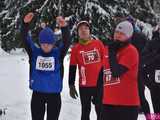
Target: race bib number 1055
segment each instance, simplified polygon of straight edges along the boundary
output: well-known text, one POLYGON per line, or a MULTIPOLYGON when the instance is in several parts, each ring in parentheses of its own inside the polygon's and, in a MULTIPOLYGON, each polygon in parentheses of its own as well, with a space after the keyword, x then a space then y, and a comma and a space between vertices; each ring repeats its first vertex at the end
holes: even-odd
POLYGON ((46 57, 38 56, 37 59, 36 64, 36 68, 37 70, 48 71, 54 71, 55 67, 55 61, 54 57, 46 57))

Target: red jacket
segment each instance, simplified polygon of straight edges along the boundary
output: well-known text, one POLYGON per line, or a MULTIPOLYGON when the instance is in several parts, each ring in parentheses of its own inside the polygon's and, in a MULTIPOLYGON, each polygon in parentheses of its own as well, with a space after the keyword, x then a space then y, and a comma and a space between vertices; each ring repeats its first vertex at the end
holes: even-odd
MULTIPOLYGON (((104 62, 105 66, 104 83, 104 91, 103 100, 103 104, 116 105, 122 105, 135 106, 139 106, 140 102, 139 100, 138 89, 138 83, 137 78, 138 72, 139 56, 137 50, 133 45, 129 44, 129 45, 125 47, 120 49, 117 54, 117 57, 118 63, 128 68, 128 71, 118 78, 113 78, 110 69, 109 61, 108 60, 108 56, 106 56, 105 63, 104 62)), ((106 54, 108 54, 108 49, 106 46, 106 54)))
POLYGON ((99 74, 101 68, 103 64, 104 50, 104 46, 100 40, 91 40, 91 42, 86 45, 84 45, 77 43, 72 49, 71 54, 70 65, 78 65, 79 71, 79 85, 82 87, 96 87, 99 74))

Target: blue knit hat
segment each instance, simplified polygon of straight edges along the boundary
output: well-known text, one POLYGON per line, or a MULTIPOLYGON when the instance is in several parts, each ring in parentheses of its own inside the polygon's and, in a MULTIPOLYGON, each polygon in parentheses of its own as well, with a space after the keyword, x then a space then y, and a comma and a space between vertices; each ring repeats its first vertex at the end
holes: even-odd
POLYGON ((55 37, 54 33, 52 29, 48 27, 44 28, 44 29, 40 31, 39 36, 39 43, 44 43, 53 44, 55 41, 55 37))

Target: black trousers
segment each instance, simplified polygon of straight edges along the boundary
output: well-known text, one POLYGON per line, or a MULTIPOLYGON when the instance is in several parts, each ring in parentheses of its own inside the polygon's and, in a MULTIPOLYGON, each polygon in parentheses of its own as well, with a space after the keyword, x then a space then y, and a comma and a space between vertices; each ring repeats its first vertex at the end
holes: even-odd
POLYGON ((79 90, 80 92, 81 108, 81 120, 90 120, 91 102, 92 103, 95 105, 95 109, 97 116, 97 120, 100 120, 102 107, 102 94, 101 90, 100 90, 95 87, 96 88, 92 87, 86 87, 88 88, 83 87, 82 89, 82 86, 79 90))
POLYGON ((154 111, 154 113, 160 113, 160 95, 159 97, 160 86, 156 86, 152 88, 150 88, 151 97, 154 111))
POLYGON ((44 120, 44 115, 46 110, 47 112, 47 120, 58 120, 60 112, 61 106, 61 96, 58 92, 58 94, 54 93, 44 93, 36 92, 34 91, 32 95, 31 104, 31 110, 32 120, 44 120))
POLYGON ((143 112, 145 114, 149 114, 150 112, 149 104, 147 100, 146 101, 145 92, 145 85, 143 76, 142 72, 139 72, 138 83, 139 94, 140 100, 140 104, 141 104, 139 112, 143 112))
POLYGON ((138 116, 138 107, 130 106, 131 107, 127 106, 117 106, 107 105, 103 105, 102 116, 102 120, 137 120, 138 116))

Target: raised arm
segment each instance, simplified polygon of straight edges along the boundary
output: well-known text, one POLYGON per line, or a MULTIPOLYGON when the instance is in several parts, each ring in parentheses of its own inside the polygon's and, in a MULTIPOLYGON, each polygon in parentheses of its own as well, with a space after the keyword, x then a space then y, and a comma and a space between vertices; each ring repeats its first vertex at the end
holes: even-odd
POLYGON ((32 52, 35 47, 33 42, 32 39, 31 34, 29 34, 29 25, 32 20, 34 16, 35 15, 31 12, 29 13, 23 18, 22 23, 21 31, 22 37, 25 47, 26 51, 27 51, 28 55, 31 55, 32 52))
POLYGON ((58 16, 60 17, 57 17, 57 22, 59 26, 60 28, 61 26, 62 36, 62 42, 63 46, 61 50, 61 59, 63 60, 65 56, 66 55, 71 43, 71 37, 69 27, 67 23, 63 17, 62 16, 58 16))

